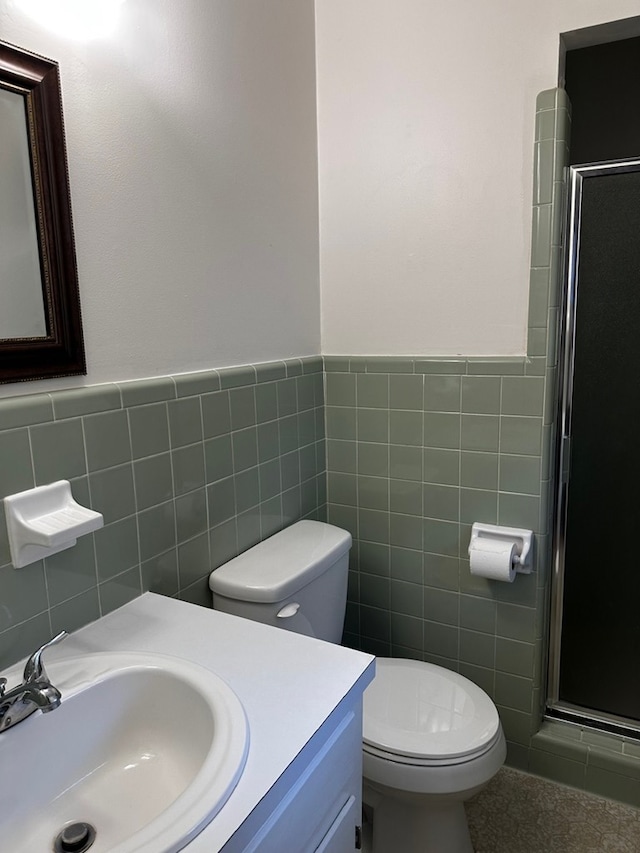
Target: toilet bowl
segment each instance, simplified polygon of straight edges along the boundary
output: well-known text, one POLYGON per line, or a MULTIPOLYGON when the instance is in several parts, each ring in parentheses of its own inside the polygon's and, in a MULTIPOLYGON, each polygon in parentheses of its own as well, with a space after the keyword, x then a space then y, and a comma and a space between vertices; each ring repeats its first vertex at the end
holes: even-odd
MULTIPOLYGON (((483 788, 504 762, 507 749, 497 710, 488 695, 472 682, 455 672, 421 661, 377 657, 376 676, 364 693, 363 730, 363 801, 373 809, 373 853, 473 853, 464 810, 464 801, 483 788)), ((326 523, 304 520, 280 532, 210 573, 213 608, 332 642, 340 642, 346 604, 348 562, 351 534, 326 523)))
POLYGON ((505 739, 495 705, 484 691, 463 676, 432 664, 412 660, 377 658, 375 679, 364 693, 363 750, 364 802, 373 808, 373 853, 390 853, 395 850, 413 853, 473 853, 463 802, 482 789, 502 765, 506 755, 505 739))

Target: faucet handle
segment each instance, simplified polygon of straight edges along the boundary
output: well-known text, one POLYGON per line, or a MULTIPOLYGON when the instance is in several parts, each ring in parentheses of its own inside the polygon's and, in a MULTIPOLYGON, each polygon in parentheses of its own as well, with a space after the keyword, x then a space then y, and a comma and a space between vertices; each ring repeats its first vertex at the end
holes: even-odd
POLYGON ((30 682, 42 679, 47 680, 47 676, 42 659, 43 652, 50 647, 62 641, 69 635, 65 630, 61 632, 39 648, 27 661, 24 669, 23 678, 24 682, 30 682))

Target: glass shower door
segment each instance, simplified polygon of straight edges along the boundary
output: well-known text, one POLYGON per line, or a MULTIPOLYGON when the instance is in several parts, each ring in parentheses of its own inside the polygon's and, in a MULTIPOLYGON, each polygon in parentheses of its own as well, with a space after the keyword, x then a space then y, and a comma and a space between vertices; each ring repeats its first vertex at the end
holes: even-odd
POLYGON ((636 542, 640 526, 640 160, 571 167, 570 174, 569 224, 560 437, 549 692, 552 715, 590 720, 610 728, 640 727, 640 678, 636 672, 640 656, 640 569, 636 542))

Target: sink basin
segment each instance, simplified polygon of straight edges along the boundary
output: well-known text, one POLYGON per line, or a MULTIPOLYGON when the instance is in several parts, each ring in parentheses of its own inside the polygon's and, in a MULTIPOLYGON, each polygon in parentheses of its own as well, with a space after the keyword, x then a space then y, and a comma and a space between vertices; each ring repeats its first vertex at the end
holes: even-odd
MULTIPOLYGON (((244 770, 249 740, 246 718, 240 701, 226 683, 208 670, 178 658, 144 653, 100 653, 46 664, 50 681, 63 693, 60 707, 46 715, 39 712, 0 734, 0 762, 4 779, 0 792, 0 837, 4 850, 52 851, 55 837, 72 823, 92 823, 97 833, 90 853, 173 853, 183 848, 218 812, 230 795, 244 770)), ((9 688, 20 680, 10 678, 9 688)))

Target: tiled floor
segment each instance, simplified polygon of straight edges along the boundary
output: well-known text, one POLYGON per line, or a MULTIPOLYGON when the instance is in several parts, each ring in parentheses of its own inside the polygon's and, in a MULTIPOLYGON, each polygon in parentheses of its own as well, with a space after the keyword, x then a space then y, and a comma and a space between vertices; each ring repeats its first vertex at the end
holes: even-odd
POLYGON ((619 804, 504 767, 485 790, 466 805, 472 839, 476 853, 640 853, 640 810, 619 804))

